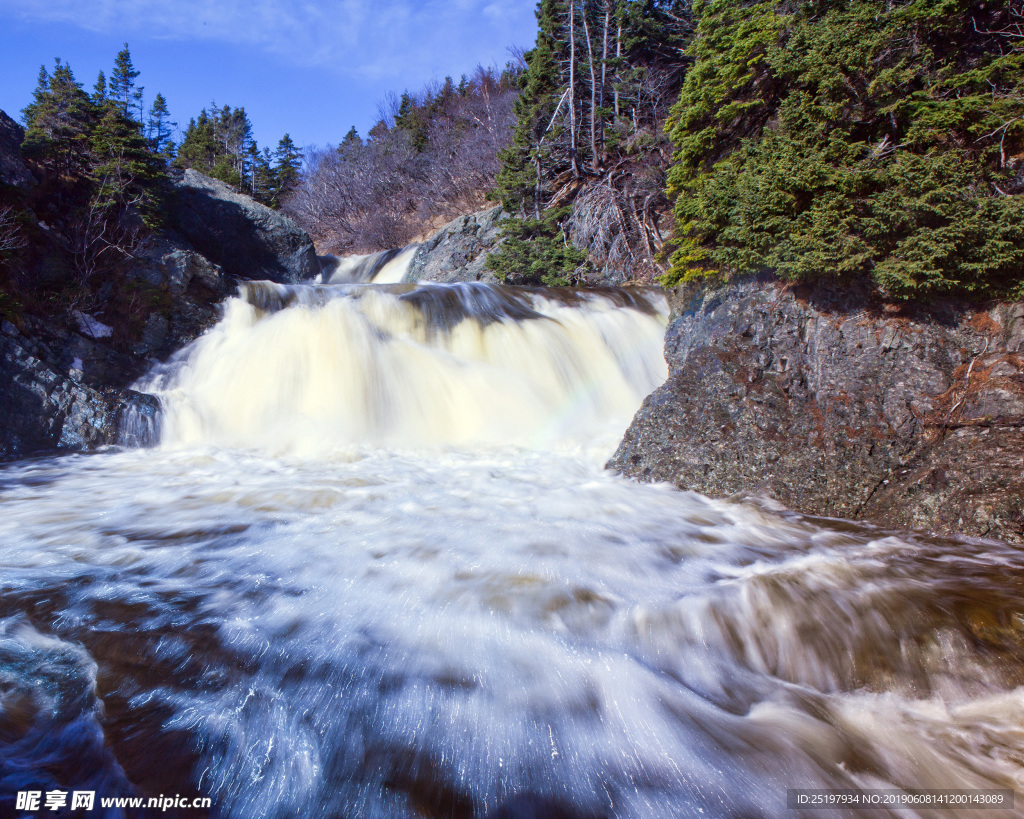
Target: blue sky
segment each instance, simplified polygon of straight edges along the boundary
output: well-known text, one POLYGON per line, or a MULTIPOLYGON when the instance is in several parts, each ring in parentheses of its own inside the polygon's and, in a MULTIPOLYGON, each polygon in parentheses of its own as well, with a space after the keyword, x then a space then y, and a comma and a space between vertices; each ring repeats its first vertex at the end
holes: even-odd
POLYGON ((259 145, 273 147, 286 131, 298 145, 335 143, 354 125, 364 135, 377 119, 377 104, 388 91, 417 90, 427 81, 471 72, 476 65, 502 65, 509 60, 508 46, 531 47, 536 33, 535 0, 179 0, 0 0, 0 108, 20 122, 20 111, 30 102, 40 64, 51 67, 56 56, 70 64, 77 78, 90 91, 100 69, 108 74, 115 55, 127 40, 148 104, 161 91, 180 127, 211 102, 246 107, 259 145))

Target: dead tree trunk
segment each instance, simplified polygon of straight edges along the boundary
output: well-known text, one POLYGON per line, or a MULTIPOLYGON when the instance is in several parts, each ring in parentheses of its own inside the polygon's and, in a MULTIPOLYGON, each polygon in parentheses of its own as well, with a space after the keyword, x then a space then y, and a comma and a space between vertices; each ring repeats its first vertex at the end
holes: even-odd
POLYGON ((584 30, 587 46, 590 81, 590 131, 591 167, 594 172, 598 174, 599 158, 597 147, 597 109, 596 100, 597 86, 593 55, 593 49, 587 19, 586 9, 584 6, 582 13, 584 30))
POLYGON ((570 158, 573 175, 578 178, 580 175, 578 163, 575 90, 575 0, 572 0, 569 5, 569 33, 570 47, 569 70, 569 100, 570 122, 570 158))
MULTIPOLYGON (((617 26, 616 39, 616 61, 618 69, 618 62, 621 58, 621 44, 622 26, 620 21, 617 26)), ((616 82, 614 88, 614 115, 616 122, 620 115, 619 88, 618 82, 616 82)))
MULTIPOLYGON (((605 102, 605 93, 607 69, 608 42, 610 15, 611 10, 610 5, 606 5, 603 26, 601 69, 601 76, 599 98, 599 106, 603 110, 605 102)), ((605 142, 604 135, 604 115, 602 114, 599 124, 599 141, 602 153, 602 165, 604 157, 604 146, 605 142)))

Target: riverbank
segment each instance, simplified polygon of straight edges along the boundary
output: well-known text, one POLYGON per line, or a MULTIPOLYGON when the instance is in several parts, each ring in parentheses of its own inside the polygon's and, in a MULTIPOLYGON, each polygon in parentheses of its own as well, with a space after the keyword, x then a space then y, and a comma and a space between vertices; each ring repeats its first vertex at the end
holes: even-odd
POLYGON ((901 308, 850 291, 823 286, 800 291, 763 276, 721 286, 675 290, 665 346, 670 378, 645 400, 608 467, 645 481, 661 480, 712 496, 761 495, 805 514, 872 521, 893 528, 914 528, 940 534, 988 537, 1024 543, 1024 304, 1002 304, 974 310, 953 303, 901 308))

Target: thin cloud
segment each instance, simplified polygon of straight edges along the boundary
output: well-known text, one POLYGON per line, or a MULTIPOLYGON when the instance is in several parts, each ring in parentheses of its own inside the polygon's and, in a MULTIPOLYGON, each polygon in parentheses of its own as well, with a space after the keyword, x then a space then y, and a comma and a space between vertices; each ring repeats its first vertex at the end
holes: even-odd
POLYGON ((0 0, 0 14, 31 22, 54 22, 121 37, 215 41, 271 53, 289 64, 323 68, 333 72, 376 79, 407 76, 409 72, 441 73, 468 69, 523 36, 517 32, 532 32, 534 0, 508 0, 500 4, 490 0, 327 0, 299 3, 289 0, 179 0, 172 4, 162 0, 31 0, 0 0))

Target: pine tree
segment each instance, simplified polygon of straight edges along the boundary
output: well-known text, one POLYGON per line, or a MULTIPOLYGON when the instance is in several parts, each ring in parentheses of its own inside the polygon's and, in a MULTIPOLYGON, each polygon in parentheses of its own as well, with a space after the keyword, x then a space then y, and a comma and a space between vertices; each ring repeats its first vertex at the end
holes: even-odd
POLYGON ((127 42, 123 49, 116 55, 114 68, 110 75, 109 86, 110 96, 122 106, 122 113, 127 117, 131 117, 131 109, 132 101, 138 99, 133 93, 136 79, 141 73, 134 68, 127 42))
POLYGON ((279 142, 274 155, 276 162, 274 169, 277 184, 275 199, 279 200, 292 191, 298 183, 300 174, 303 155, 295 146, 289 134, 285 134, 279 142))
POLYGON ((512 143, 500 156, 502 167, 497 177, 494 196, 508 213, 531 214, 538 220, 543 206, 542 170, 547 154, 544 141, 548 134, 547 126, 561 101, 562 83, 559 61, 567 57, 567 47, 560 33, 565 15, 565 2, 561 0, 540 0, 537 11, 538 31, 535 47, 524 55, 528 67, 519 79, 521 92, 515 104, 516 123, 512 143))
POLYGON ((97 105, 100 105, 107 100, 107 85, 105 75, 103 71, 100 70, 96 83, 95 82, 92 98, 93 102, 97 105))
POLYGON ((171 155, 166 150, 175 123, 169 120, 169 112, 165 98, 158 92, 150 109, 146 131, 152 150, 158 154, 171 155))
POLYGON ((39 81, 32 102, 23 112, 27 128, 23 148, 26 154, 51 162, 58 172, 77 174, 88 167, 88 143, 98 115, 97 108, 75 78, 69 66, 57 58, 52 75, 48 75, 43 67, 40 72, 39 81))

